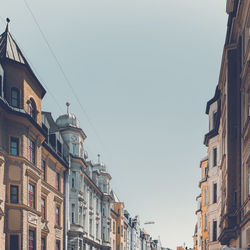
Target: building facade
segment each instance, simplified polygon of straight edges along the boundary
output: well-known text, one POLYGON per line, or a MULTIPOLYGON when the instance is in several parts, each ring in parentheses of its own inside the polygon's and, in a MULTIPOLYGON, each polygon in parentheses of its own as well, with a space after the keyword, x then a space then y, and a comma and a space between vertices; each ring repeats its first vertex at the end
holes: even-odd
POLYGON ((66 245, 70 250, 87 249, 85 250, 108 249, 111 247, 110 242, 110 230, 111 223, 110 208, 112 199, 110 195, 110 183, 111 177, 108 173, 105 165, 100 162, 94 164, 90 161, 87 161, 87 155, 84 149, 84 142, 86 136, 80 126, 80 124, 75 115, 68 113, 57 118, 56 123, 63 138, 67 144, 70 156, 69 169, 65 177, 65 187, 66 199, 65 216, 66 220, 65 229, 67 233, 65 236, 66 240, 66 245))
POLYGON ((63 218, 64 194, 63 188, 64 184, 63 176, 67 168, 67 162, 53 150, 49 150, 50 146, 46 141, 47 133, 42 127, 42 116, 41 107, 42 99, 46 92, 41 84, 31 69, 28 63, 11 35, 7 24, 6 30, 0 37, 0 59, 1 63, 0 92, 0 153, 1 165, 0 170, 1 192, 0 227, 1 249, 47 249, 49 244, 53 245, 55 249, 63 249, 63 230, 64 222, 63 218), (52 211, 48 215, 47 211, 52 211))
POLYGON ((227 31, 223 53, 218 84, 213 98, 207 102, 206 113, 209 118, 209 131, 205 136, 204 143, 208 148, 208 183, 209 193, 208 214, 209 234, 208 249, 219 249, 225 247, 241 248, 246 249, 250 247, 250 187, 250 144, 249 140, 250 128, 249 122, 250 118, 250 34, 250 1, 246 0, 227 0, 226 11, 228 14, 228 20, 227 31))
POLYGON ((246 0, 227 0, 228 23, 226 39, 222 59, 218 88, 220 92, 221 112, 220 123, 221 121, 222 145, 222 151, 221 153, 222 159, 220 167, 222 171, 221 202, 221 210, 220 231, 218 239, 222 245, 226 245, 231 247, 246 248, 250 247, 250 211, 249 190, 250 146, 249 137, 250 131, 249 127, 250 87, 250 69, 249 65, 250 55, 250 2, 246 0))

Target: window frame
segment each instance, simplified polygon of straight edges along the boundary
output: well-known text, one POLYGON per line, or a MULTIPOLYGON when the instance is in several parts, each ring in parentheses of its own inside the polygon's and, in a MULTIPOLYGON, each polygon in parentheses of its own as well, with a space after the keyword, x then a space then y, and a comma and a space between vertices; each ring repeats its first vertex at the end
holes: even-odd
POLYGON ((45 250, 48 248, 46 247, 47 241, 46 236, 41 236, 41 250, 45 250), (42 243, 44 239, 44 244, 42 244, 42 243))
POLYGON ((14 87, 12 87, 11 90, 11 96, 10 94, 11 99, 10 102, 12 107, 19 108, 20 108, 20 92, 18 88, 14 87), (16 93, 16 97, 13 97, 13 93, 16 93), (16 101, 16 104, 13 102, 16 101))
POLYGON ((47 203, 46 205, 47 201, 46 203, 46 198, 42 196, 41 199, 41 218, 42 220, 46 220, 47 216, 47 212, 46 207, 47 203), (43 204, 43 200, 44 202, 44 207, 43 204))
POLYGON ((15 137, 11 136, 10 139, 10 154, 15 156, 19 156, 19 137, 15 137), (12 147, 12 143, 16 143, 16 152, 17 150, 16 154, 12 153, 13 151, 11 150, 15 147, 12 147))
POLYGON ((60 250, 61 249, 60 240, 56 240, 56 250, 60 250))
POLYGON ((20 239, 19 234, 14 234, 16 233, 12 234, 12 232, 9 236, 9 246, 10 250, 18 250, 20 249, 20 239), (12 246, 16 248, 14 249, 15 248, 11 248, 11 241, 13 244, 13 239, 10 238, 14 236, 17 237, 17 241, 18 249, 15 247, 17 246, 12 246))
POLYGON ((60 212, 61 214, 60 209, 60 205, 56 204, 55 214, 56 218, 55 222, 57 227, 60 227, 61 222, 60 224, 61 215, 60 212))
POLYGON ((61 192, 60 191, 60 173, 58 172, 56 172, 56 187, 57 191, 61 192))
POLYGON ((217 241, 217 221, 215 220, 213 220, 213 224, 211 225, 213 225, 212 232, 212 239, 213 243, 215 241, 217 241))
POLYGON ((36 209, 36 186, 33 182, 29 182, 28 185, 28 206, 32 208, 32 209, 36 209), (31 187, 33 188, 33 192, 31 193, 32 190, 29 188, 31 187), (32 196, 32 201, 31 199, 32 196))
POLYGON ((29 228, 28 239, 28 250, 36 250, 36 230, 32 228, 29 228), (33 242, 32 239, 30 237, 32 233, 33 235, 33 242))
POLYGON ((46 181, 47 177, 46 179, 46 162, 43 158, 41 161, 41 171, 42 169, 41 179, 44 181, 46 181))
POLYGON ((37 112, 36 104, 33 98, 30 98, 27 103, 28 105, 28 112, 31 117, 35 120, 36 120, 36 116, 37 112))
POLYGON ((19 186, 18 185, 14 185, 10 184, 10 203, 14 204, 18 204, 19 202, 19 186), (13 189, 15 187, 17 191, 16 196, 16 202, 12 200, 13 196, 15 197, 15 195, 13 195, 12 191, 12 187, 13 189))
POLYGON ((217 203, 217 183, 213 183, 213 203, 217 203))
POLYGON ((36 162, 36 143, 30 138, 28 138, 28 160, 33 164, 37 163, 36 162))
POLYGON ((218 162, 217 156, 218 152, 217 151, 217 147, 213 148, 213 152, 212 150, 213 154, 213 167, 217 166, 218 162))

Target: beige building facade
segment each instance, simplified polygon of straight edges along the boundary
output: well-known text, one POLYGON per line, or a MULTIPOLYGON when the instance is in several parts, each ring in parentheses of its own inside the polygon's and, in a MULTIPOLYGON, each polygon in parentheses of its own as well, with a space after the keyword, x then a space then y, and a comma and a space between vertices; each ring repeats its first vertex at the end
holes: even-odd
POLYGON ((1 244, 0 249, 8 249, 12 250, 25 249, 49 249, 49 246, 55 245, 55 249, 63 249, 63 207, 64 203, 63 198, 63 176, 67 166, 66 161, 60 160, 55 150, 49 150, 46 146, 46 132, 42 127, 42 116, 41 107, 42 99, 46 92, 42 85, 36 77, 10 33, 7 25, 5 32, 0 37, 1 54, 0 89, 0 182, 0 234, 1 244))

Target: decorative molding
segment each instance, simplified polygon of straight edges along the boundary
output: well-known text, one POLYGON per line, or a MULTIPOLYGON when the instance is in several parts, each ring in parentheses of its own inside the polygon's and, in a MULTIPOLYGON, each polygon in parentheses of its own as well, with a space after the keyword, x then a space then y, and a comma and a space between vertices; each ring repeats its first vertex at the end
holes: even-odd
POLYGON ((59 198, 61 197, 54 196, 54 201, 60 204, 63 202, 63 199, 59 198))
POLYGON ((37 226, 37 222, 38 220, 37 215, 31 212, 29 212, 28 215, 28 222, 32 224, 37 226))
POLYGON ((26 170, 26 175, 30 177, 35 181, 36 181, 37 183, 40 178, 40 176, 36 175, 34 172, 29 169, 26 170))

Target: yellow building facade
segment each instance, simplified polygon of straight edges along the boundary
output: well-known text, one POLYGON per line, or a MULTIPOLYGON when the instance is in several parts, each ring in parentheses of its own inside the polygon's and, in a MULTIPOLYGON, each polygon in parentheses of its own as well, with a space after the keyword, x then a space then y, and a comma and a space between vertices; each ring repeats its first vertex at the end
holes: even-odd
POLYGON ((5 32, 0 35, 0 49, 1 53, 0 62, 1 66, 0 75, 0 166, 0 250, 8 249, 13 250, 26 249, 49 249, 50 245, 54 249, 63 249, 64 220, 63 219, 64 195, 64 175, 67 165, 63 159, 58 156, 57 152, 45 146, 46 132, 42 127, 42 116, 41 107, 42 99, 46 92, 27 62, 10 33, 7 25, 5 32))
POLYGON ((208 215, 209 194, 208 179, 208 159, 206 158, 200 162, 201 176, 201 181, 199 182, 199 186, 201 190, 201 236, 201 249, 204 250, 209 249, 207 248, 208 244, 209 234, 208 215))

